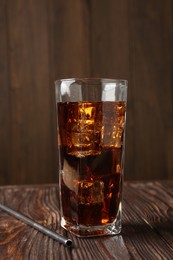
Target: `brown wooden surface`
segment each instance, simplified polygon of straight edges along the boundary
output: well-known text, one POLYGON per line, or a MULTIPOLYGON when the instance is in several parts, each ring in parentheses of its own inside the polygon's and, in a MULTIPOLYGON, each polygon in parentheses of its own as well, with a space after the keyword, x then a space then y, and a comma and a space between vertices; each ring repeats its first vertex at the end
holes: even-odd
POLYGON ((60 219, 58 208, 58 193, 56 185, 14 186, 8 186, 0 187, 0 203, 1 203, 28 216, 41 224, 66 236, 73 240, 73 248, 66 248, 62 245, 25 224, 4 212, 0 210, 0 259, 80 259, 92 260, 99 259, 173 259, 173 181, 156 181, 154 182, 129 182, 124 184, 123 217, 123 227, 121 235, 96 238, 82 239, 68 233, 61 228, 59 223, 60 219))
POLYGON ((173 0, 167 0, 121 0, 92 0, 58 0, 22 0, 10 1, 0 0, 0 7, 0 141, 0 184, 21 184, 54 182, 57 180, 56 127, 54 96, 54 80, 58 78, 71 77, 100 77, 125 78, 129 80, 127 119, 126 160, 126 179, 171 179, 173 175, 173 94, 172 90, 173 70, 173 36, 172 32, 173 20, 173 0))

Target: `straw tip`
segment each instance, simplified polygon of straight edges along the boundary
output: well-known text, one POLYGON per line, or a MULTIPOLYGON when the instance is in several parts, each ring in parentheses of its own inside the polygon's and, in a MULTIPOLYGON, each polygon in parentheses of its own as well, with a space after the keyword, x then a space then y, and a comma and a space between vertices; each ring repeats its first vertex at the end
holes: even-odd
POLYGON ((72 244, 72 240, 68 239, 66 241, 66 246, 70 247, 72 244))

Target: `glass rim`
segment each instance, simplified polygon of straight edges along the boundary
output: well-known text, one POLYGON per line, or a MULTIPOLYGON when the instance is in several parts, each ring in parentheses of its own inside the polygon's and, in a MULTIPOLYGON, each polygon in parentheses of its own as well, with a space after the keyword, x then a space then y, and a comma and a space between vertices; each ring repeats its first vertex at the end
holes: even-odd
POLYGON ((115 83, 120 83, 120 82, 124 84, 122 85, 128 86, 128 80, 124 79, 117 79, 109 78, 93 77, 75 77, 77 78, 73 77, 75 78, 66 78, 58 79, 54 81, 55 84, 63 82, 70 82, 75 81, 84 82, 93 83, 91 82, 95 83, 97 81, 108 83, 110 82, 115 83))

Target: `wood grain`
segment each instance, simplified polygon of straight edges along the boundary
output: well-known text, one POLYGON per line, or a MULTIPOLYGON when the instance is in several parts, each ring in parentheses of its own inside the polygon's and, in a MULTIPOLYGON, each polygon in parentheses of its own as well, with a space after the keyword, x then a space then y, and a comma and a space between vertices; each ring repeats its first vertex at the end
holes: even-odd
POLYGON ((91 60, 90 51, 90 23, 89 16, 88 1, 78 0, 74 2, 73 0, 66 0, 68 1, 59 0, 58 2, 55 0, 51 0, 49 3, 49 13, 50 47, 51 73, 52 83, 57 79, 73 77, 90 77, 90 58, 91 60))
MULTIPOLYGON (((148 259, 152 259, 154 254, 156 259, 163 256, 163 259, 171 259, 173 252, 173 234, 172 230, 173 224, 172 212, 173 208, 173 202, 172 197, 169 192, 165 190, 160 182, 139 182, 135 183, 129 183, 125 186, 124 191, 124 217, 126 220, 124 226, 124 236, 125 242, 129 240, 130 247, 134 248, 134 252, 132 254, 133 257, 142 256, 148 259), (145 255, 147 251, 147 258, 145 255), (132 238, 134 234, 134 240, 132 238)), ((171 182, 171 189, 173 193, 173 187, 171 182)), ((166 185, 168 182, 164 184, 166 185)))
POLYGON ((173 8, 172 1, 165 1, 163 6, 163 1, 142 1, 132 0, 129 6, 129 16, 130 60, 130 96, 133 100, 132 109, 129 116, 133 118, 134 125, 130 125, 129 131, 133 132, 133 140, 131 144, 133 148, 129 153, 133 153, 129 158, 127 153, 127 166, 130 159, 133 163, 132 167, 131 163, 128 172, 133 168, 133 177, 137 179, 141 178, 146 179, 158 179, 171 178, 172 175, 173 163, 172 157, 173 153, 173 110, 172 103, 173 99, 172 86, 172 54, 173 50, 172 47, 173 39, 171 31, 172 30, 173 8))
POLYGON ((8 164, 10 155, 9 151, 10 143, 10 106, 9 87, 8 74, 9 76, 8 63, 8 35, 7 30, 4 30, 4 28, 7 28, 6 11, 6 1, 4 0, 5 1, 0 1, 0 36, 1 34, 0 43, 0 97, 0 167, 1 171, 0 178, 0 183, 8 183, 10 175, 9 165, 8 164))
POLYGON ((60 227, 59 205, 58 198, 58 190, 56 185, 8 186, 4 187, 0 187, 0 202, 28 216, 43 225, 58 232, 63 235, 73 240, 73 248, 66 248, 55 241, 51 239, 4 212, 0 210, 0 255, 1 259, 77 259, 124 259, 172 259, 173 255, 173 246, 172 217, 173 207, 172 203, 173 187, 173 181, 167 182, 157 182, 133 182, 125 183, 124 188, 123 215, 123 227, 122 234, 118 236, 85 239, 81 239, 69 234, 60 227))
POLYGON ((129 48, 128 25, 128 0, 117 1, 119 0, 107 0, 109 1, 100 0, 98 5, 98 1, 91 1, 91 7, 90 5, 91 15, 91 75, 94 77, 98 77, 119 78, 128 79, 129 75, 129 48))
POLYGON ((37 4, 33 1, 19 1, 14 2, 10 0, 7 5, 8 35, 8 42, 9 46, 8 53, 9 73, 8 77, 10 88, 9 92, 10 98, 10 109, 9 113, 10 119, 10 146, 9 144, 10 158, 5 162, 9 165, 10 177, 9 183, 42 183, 51 180, 55 177, 55 171, 52 158, 53 156, 51 130, 51 102, 49 84, 49 68, 48 45, 48 35, 46 19, 47 15, 46 5, 46 1, 37 1, 37 4))

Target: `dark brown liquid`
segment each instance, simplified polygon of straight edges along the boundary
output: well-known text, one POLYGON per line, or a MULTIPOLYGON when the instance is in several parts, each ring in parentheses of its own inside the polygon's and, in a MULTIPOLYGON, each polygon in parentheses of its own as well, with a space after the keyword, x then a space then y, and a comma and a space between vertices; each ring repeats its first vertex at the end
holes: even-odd
POLYGON ((59 147, 61 166, 61 175, 60 180, 61 184, 62 204, 62 210, 65 220, 71 223, 92 226, 102 225, 113 222, 116 218, 119 207, 121 193, 122 173, 122 149, 125 113, 125 102, 95 102, 91 103, 77 102, 71 103, 57 103, 59 126, 59 147))

